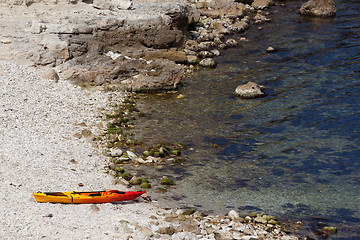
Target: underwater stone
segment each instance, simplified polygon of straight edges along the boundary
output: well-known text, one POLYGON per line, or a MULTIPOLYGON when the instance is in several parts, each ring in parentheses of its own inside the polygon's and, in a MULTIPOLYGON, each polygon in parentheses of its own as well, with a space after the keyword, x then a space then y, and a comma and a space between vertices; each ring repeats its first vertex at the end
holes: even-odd
POLYGON ((173 181, 168 178, 167 176, 163 176, 161 183, 163 185, 174 185, 173 181))
POLYGON ((265 93, 261 91, 261 86, 253 82, 248 82, 248 83, 241 85, 238 86, 235 90, 235 94, 243 98, 251 98, 264 97, 265 95, 265 93))

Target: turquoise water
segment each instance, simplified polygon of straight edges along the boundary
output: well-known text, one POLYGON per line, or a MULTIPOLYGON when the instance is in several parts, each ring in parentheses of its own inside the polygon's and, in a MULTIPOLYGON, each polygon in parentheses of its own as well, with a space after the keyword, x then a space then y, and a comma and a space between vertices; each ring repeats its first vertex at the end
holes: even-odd
POLYGON ((234 208, 243 215, 250 212, 263 212, 283 217, 309 221, 309 227, 314 218, 325 218, 328 224, 335 224, 341 229, 334 239, 360 239, 360 124, 360 1, 341 0, 336 2, 338 11, 335 19, 320 19, 304 18, 295 13, 302 3, 298 1, 286 1, 287 8, 271 7, 272 21, 261 30, 254 26, 243 35, 250 41, 240 43, 239 48, 226 50, 215 60, 219 63, 216 69, 202 69, 189 78, 184 80, 179 92, 185 95, 186 99, 177 99, 176 94, 165 96, 143 95, 138 102, 138 108, 149 118, 137 120, 135 136, 147 144, 155 144, 159 142, 181 142, 190 148, 182 154, 187 160, 182 168, 178 165, 164 167, 151 173, 160 177, 166 174, 173 176, 177 183, 164 198, 171 202, 176 199, 176 205, 190 206, 211 213, 225 213, 234 208), (243 100, 232 95, 236 86, 251 81, 266 87, 267 96, 261 99, 243 100), (272 46, 279 51, 271 54, 266 52, 267 46, 272 46))

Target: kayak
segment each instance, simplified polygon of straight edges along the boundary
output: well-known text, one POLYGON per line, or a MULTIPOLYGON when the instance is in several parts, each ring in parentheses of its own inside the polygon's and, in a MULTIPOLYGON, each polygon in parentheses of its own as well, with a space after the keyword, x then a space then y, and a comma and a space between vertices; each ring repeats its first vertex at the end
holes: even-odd
POLYGON ((111 190, 107 191, 81 192, 74 191, 68 192, 43 192, 33 193, 34 196, 37 202, 63 203, 76 203, 74 204, 83 203, 105 203, 121 201, 128 201, 133 200, 145 193, 147 191, 126 191, 111 190))

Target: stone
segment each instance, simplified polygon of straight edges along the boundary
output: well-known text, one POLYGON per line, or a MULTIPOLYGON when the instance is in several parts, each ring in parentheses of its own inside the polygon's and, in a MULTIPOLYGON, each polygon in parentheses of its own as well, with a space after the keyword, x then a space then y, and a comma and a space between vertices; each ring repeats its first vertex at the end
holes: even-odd
POLYGON ((57 72, 52 68, 44 67, 39 70, 39 75, 44 78, 47 79, 54 80, 52 81, 58 82, 60 78, 57 72))
POLYGON ((139 185, 141 183, 138 177, 134 176, 130 179, 129 183, 133 185, 139 185))
POLYGON ((248 83, 241 85, 238 86, 235 90, 235 94, 243 98, 251 98, 264 97, 265 95, 265 93, 261 91, 261 86, 253 82, 248 82, 248 83))
POLYGON ((255 24, 262 24, 267 22, 271 22, 271 19, 259 13, 257 13, 254 18, 254 20, 253 18, 255 24))
POLYGON ((273 53, 276 52, 276 49, 270 46, 269 46, 266 51, 269 53, 273 53))
POLYGON ((161 184, 164 185, 174 185, 173 181, 166 176, 163 176, 162 181, 161 179, 161 184))
POLYGON ((238 43, 235 39, 230 39, 232 38, 228 39, 226 42, 226 45, 230 47, 235 47, 239 44, 238 43))
POLYGON ((93 0, 93 7, 103 10, 128 10, 131 8, 132 4, 132 2, 128 0, 93 0))
POLYGON ((184 46, 186 50, 187 49, 193 51, 197 51, 199 48, 199 43, 197 41, 193 40, 190 40, 186 41, 186 42, 184 46))
POLYGON ((217 45, 212 41, 203 41, 205 42, 201 42, 198 46, 198 47, 197 51, 201 51, 205 50, 205 51, 209 50, 217 45))
POLYGON ((235 221, 240 219, 240 217, 236 211, 235 210, 231 210, 230 212, 229 210, 228 217, 233 221, 235 221))
POLYGON ((10 39, 1 39, 0 42, 3 44, 8 44, 12 43, 12 40, 10 39))
POLYGON ((113 157, 121 157, 123 153, 124 152, 120 149, 115 148, 111 148, 110 151, 110 156, 113 157))
POLYGON ((156 232, 161 234, 172 235, 176 232, 176 230, 174 226, 170 225, 171 226, 164 227, 160 227, 156 232))
POLYGON ((140 187, 144 189, 148 189, 151 188, 151 184, 147 182, 142 182, 144 183, 141 183, 140 187))
POLYGON ((188 55, 187 58, 187 63, 193 65, 194 65, 198 64, 199 60, 199 58, 195 55, 188 55))
POLYGON ((266 224, 267 222, 267 221, 264 217, 260 216, 259 216, 254 219, 255 223, 266 224))
POLYGON ((200 66, 204 67, 215 68, 217 64, 216 63, 214 59, 210 58, 206 58, 202 60, 199 63, 200 66))
POLYGON ((132 160, 138 156, 134 153, 130 151, 126 151, 128 157, 132 160))
POLYGON ((194 213, 196 211, 193 209, 188 209, 184 211, 183 214, 186 215, 190 215, 194 213))
POLYGON ((199 57, 202 58, 211 58, 215 55, 214 54, 208 51, 200 51, 198 54, 199 57))
POLYGON ((323 227, 322 231, 329 234, 335 234, 337 232, 337 228, 336 227, 332 227, 326 226, 324 227, 323 227))
POLYGON ((210 51, 214 56, 220 56, 221 54, 219 50, 215 49, 214 49, 210 51))
POLYGON ((269 6, 274 4, 275 3, 271 0, 254 0, 252 4, 250 5, 256 9, 261 9, 268 8, 269 6))
POLYGON ((334 17, 336 14, 336 9, 334 0, 309 0, 308 2, 304 3, 298 11, 299 14, 308 16, 323 17, 334 17))
POLYGON ((191 240, 198 239, 196 235, 197 234, 195 234, 191 232, 178 232, 180 233, 176 233, 171 236, 171 240, 191 240))

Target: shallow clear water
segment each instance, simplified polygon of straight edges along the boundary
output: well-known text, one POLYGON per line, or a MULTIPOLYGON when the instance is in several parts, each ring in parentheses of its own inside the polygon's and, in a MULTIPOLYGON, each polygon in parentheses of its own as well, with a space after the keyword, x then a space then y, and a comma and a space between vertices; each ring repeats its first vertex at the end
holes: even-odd
MULTIPOLYGON (((184 156, 187 160, 183 167, 175 166, 163 167, 157 174, 161 176, 167 174, 174 176, 177 186, 168 192, 182 204, 213 213, 225 213, 231 209, 244 213, 254 211, 301 219, 322 216, 340 224, 358 224, 360 220, 360 110, 360 1, 340 0, 336 2, 338 11, 335 19, 313 19, 300 17, 295 11, 302 5, 300 1, 287 1, 287 8, 272 7, 272 22, 263 26, 263 31, 254 26, 243 35, 250 41, 241 43, 238 48, 226 50, 216 59, 219 65, 216 69, 202 69, 190 78, 184 79, 180 92, 185 95, 186 99, 176 99, 176 95, 161 96, 145 95, 138 101, 138 108, 150 118, 137 120, 135 136, 148 144, 155 144, 163 141, 183 143, 194 150, 185 151, 184 156), (243 100, 232 95, 236 86, 251 81, 266 87, 267 96, 261 99, 243 100), (278 51, 270 54, 265 51, 268 46, 274 46, 278 51)), ((347 231, 360 237, 360 230, 355 227, 347 231)))

